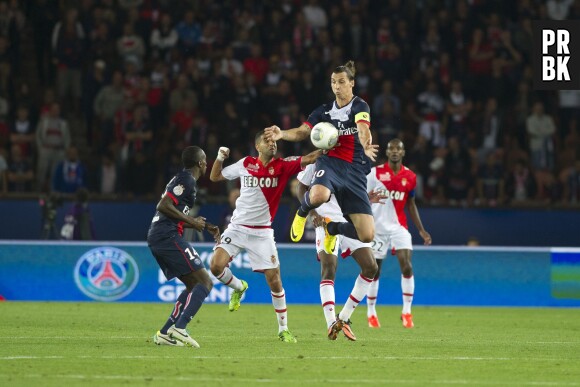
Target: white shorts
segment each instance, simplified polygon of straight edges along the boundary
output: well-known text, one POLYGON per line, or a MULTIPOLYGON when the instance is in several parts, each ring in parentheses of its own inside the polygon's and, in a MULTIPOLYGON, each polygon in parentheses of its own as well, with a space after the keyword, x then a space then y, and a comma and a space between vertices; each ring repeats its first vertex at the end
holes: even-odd
POLYGON ((413 250, 412 245, 412 237, 408 230, 404 226, 399 226, 388 234, 381 234, 383 235, 376 234, 372 244, 372 248, 375 259, 384 259, 389 251, 390 250, 402 250, 404 249, 413 250))
POLYGON ((272 228, 260 229, 256 229, 230 224, 223 233, 220 242, 213 248, 214 252, 218 248, 222 248, 229 254, 232 260, 243 248, 247 252, 252 270, 258 272, 262 272, 267 269, 274 269, 280 266, 274 236, 274 232, 272 228))
MULTIPOLYGON (((338 256, 338 251, 340 247, 342 257, 345 258, 352 254, 355 251, 361 248, 367 247, 370 248, 372 244, 368 243, 364 243, 358 240, 338 235, 337 238, 337 242, 333 251, 332 255, 338 256)), ((317 254, 324 250, 324 245, 325 233, 323 227, 317 227, 316 230, 316 244, 317 254)))

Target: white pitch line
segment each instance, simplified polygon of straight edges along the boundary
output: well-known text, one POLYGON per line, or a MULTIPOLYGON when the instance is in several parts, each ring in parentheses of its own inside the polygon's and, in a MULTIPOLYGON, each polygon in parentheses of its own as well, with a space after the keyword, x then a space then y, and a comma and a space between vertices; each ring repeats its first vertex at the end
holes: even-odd
MULTIPOLYGON (((223 376, 218 378, 199 376, 177 376, 173 377, 165 376, 158 376, 150 377, 146 375, 141 376, 125 375, 94 375, 72 374, 68 375, 62 374, 50 375, 32 374, 20 375, 0 374, 0 378, 10 378, 13 380, 19 378, 65 379, 90 380, 127 380, 150 381, 179 381, 202 382, 224 382, 223 376)), ((425 382, 409 379, 400 380, 379 378, 375 379, 329 379, 325 378, 292 380, 292 379, 239 378, 234 378, 236 382, 244 382, 274 384, 278 385, 282 382, 285 384, 309 384, 316 385, 328 383, 345 384, 376 384, 380 382, 382 384, 422 384, 425 382)), ((456 379, 446 380, 430 380, 428 384, 459 385, 505 385, 505 381, 474 380, 456 379)), ((510 382, 510 385, 533 386, 580 386, 578 382, 527 381, 526 381, 519 382, 510 382)))
MULTIPOLYGON (((112 336, 108 337, 96 336, 20 336, 0 336, 0 340, 78 340, 97 340, 102 341, 110 339, 111 340, 137 340, 141 339, 146 340, 152 338, 149 336, 112 336)), ((518 342, 516 341, 511 344, 529 344, 544 345, 548 344, 559 345, 580 345, 580 342, 576 341, 526 341, 518 342)), ((425 342, 439 342, 448 344, 459 343, 463 342, 459 340, 455 341, 451 340, 432 339, 420 338, 420 341, 425 342)), ((214 340, 230 340, 221 336, 200 336, 195 338, 209 341, 214 340)), ((323 341, 328 342, 327 337, 314 337, 312 338, 302 338, 303 340, 312 341, 323 341)), ((369 338, 365 338, 364 342, 387 342, 387 339, 369 338)), ((246 338, 253 339, 260 339, 269 340, 270 336, 245 336, 246 338)), ((400 341, 416 341, 414 340, 401 337, 400 341)))
MULTIPOLYGON (((402 360, 425 361, 544 361, 575 362, 579 359, 555 358, 519 358, 497 357, 481 357, 459 356, 438 357, 430 356, 419 357, 411 356, 356 356, 356 360, 391 360, 398 361, 402 360)), ((54 359, 125 359, 129 360, 133 359, 138 360, 149 359, 153 360, 160 359, 184 359, 182 351, 178 356, 142 355, 128 355, 124 356, 110 355, 93 356, 91 355, 67 356, 39 356, 17 355, 0 357, 0 360, 31 360, 54 359)), ((299 359, 311 360, 352 360, 354 356, 304 356, 299 359)), ((186 357, 191 359, 224 360, 239 360, 239 356, 205 356, 196 355, 186 357)), ((266 360, 275 359, 273 360, 297 359, 297 356, 282 356, 278 357, 266 356, 252 356, 252 359, 266 360)), ((185 350, 196 351, 189 349, 183 349, 185 350)))

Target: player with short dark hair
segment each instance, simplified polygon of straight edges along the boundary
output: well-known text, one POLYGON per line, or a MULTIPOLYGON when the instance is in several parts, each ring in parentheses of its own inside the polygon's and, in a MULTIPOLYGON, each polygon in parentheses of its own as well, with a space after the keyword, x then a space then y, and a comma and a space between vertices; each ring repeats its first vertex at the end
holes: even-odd
POLYGON ((230 298, 229 311, 236 311, 240 306, 241 297, 248 290, 248 284, 234 275, 227 264, 243 249, 247 251, 253 272, 263 272, 270 288, 272 299, 278 322, 278 338, 284 342, 295 343, 296 339, 288 328, 288 323, 285 293, 280 274, 280 264, 271 223, 277 211, 282 194, 290 177, 296 174, 306 165, 313 163, 322 152, 318 151, 301 157, 274 158, 278 148, 276 142, 266 140, 262 130, 255 136, 255 145, 259 157, 245 157, 233 164, 223 168, 223 161, 229 157, 229 149, 224 147, 219 149, 217 159, 212 167, 210 179, 214 182, 239 178, 241 185, 240 192, 231 221, 214 250, 210 266, 211 271, 218 280, 234 290, 230 298))
POLYGON ((411 306, 414 294, 414 278, 411 258, 413 249, 411 235, 408 230, 407 221, 404 209, 405 205, 426 246, 433 242, 430 235, 423 227, 415 201, 416 174, 403 165, 402 161, 405 154, 404 143, 399 139, 394 139, 388 142, 386 153, 389 162, 373 168, 367 178, 367 186, 369 193, 378 192, 387 199, 383 202, 372 204, 376 227, 376 234, 373 243, 373 252, 378 264, 378 270, 367 294, 368 320, 370 327, 380 327, 375 307, 379 285, 379 279, 383 260, 390 249, 398 259, 402 275, 401 283, 403 298, 403 308, 401 316, 404 328, 410 328, 414 326, 411 306))
POLYGON ((302 199, 291 228, 291 238, 295 243, 301 239, 308 212, 327 202, 333 193, 336 197, 344 215, 349 218, 350 222, 330 222, 327 226, 328 233, 325 242, 325 251, 329 252, 331 246, 336 243, 336 235, 342 235, 365 242, 372 242, 374 235, 374 225, 370 203, 366 191, 366 175, 370 172, 371 164, 369 158, 374 162, 377 152, 378 146, 372 145, 370 129, 370 110, 368 104, 361 98, 353 94, 354 80, 356 72, 354 62, 350 61, 344 65, 336 67, 331 75, 331 86, 336 98, 331 102, 322 105, 314 110, 303 124, 299 127, 283 131, 275 125, 265 129, 267 139, 275 140, 300 141, 308 138, 313 127, 320 122, 330 122, 339 130, 339 137, 337 145, 325 155, 317 160, 315 177, 308 191, 302 199))
POLYGON ((184 283, 186 288, 178 297, 172 313, 166 323, 154 336, 154 341, 156 345, 189 346, 199 348, 199 344, 192 338, 186 330, 187 325, 198 311, 214 285, 198 254, 182 237, 184 227, 193 228, 198 231, 206 229, 213 235, 215 239, 219 241, 219 231, 218 227, 209 223, 201 216, 194 218, 188 216, 189 211, 195 204, 197 189, 196 183, 199 178, 204 175, 207 169, 206 155, 202 149, 196 146, 190 146, 182 151, 182 163, 184 168, 173 177, 168 184, 157 206, 148 234, 147 241, 150 249, 167 279, 178 278, 184 283))

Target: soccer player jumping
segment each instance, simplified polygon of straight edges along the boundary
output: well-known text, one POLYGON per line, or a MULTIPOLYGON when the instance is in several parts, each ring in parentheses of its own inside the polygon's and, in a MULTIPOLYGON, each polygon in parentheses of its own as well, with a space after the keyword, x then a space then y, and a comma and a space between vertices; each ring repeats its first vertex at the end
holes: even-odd
POLYGON ((367 187, 369 193, 378 192, 387 198, 383 203, 373 203, 372 208, 376 224, 376 234, 373 243, 373 252, 378 264, 378 270, 370 287, 367 296, 368 318, 369 326, 377 328, 380 326, 375 307, 379 286, 379 279, 383 260, 389 250, 395 251, 401 270, 401 283, 403 298, 403 308, 401 317, 404 328, 410 328, 414 326, 411 309, 414 293, 414 276, 411 262, 412 250, 412 239, 408 229, 404 207, 407 206, 410 216, 424 241, 425 246, 433 243, 430 235, 423 227, 415 201, 416 174, 402 164, 405 153, 403 142, 399 139, 393 139, 388 143, 386 151, 388 162, 373 168, 367 178, 367 187))
MULTIPOLYGON (((301 141, 309 137, 313 126, 320 122, 330 122, 339 130, 338 144, 331 150, 316 161, 316 171, 309 190, 304 195, 291 227, 291 238, 295 243, 302 238, 307 215, 312 210, 329 201, 330 197, 334 194, 343 213, 348 222, 336 222, 332 221, 325 225, 326 231, 324 246, 326 253, 331 254, 338 234, 367 243, 372 242, 375 230, 371 207, 366 188, 366 176, 371 170, 371 160, 375 161, 379 145, 373 145, 370 130, 370 110, 368 104, 361 98, 353 94, 356 70, 352 60, 343 65, 336 67, 331 74, 330 81, 335 100, 317 107, 300 127, 287 130, 282 130, 275 125, 265 129, 265 138, 273 140, 301 141)), ((373 278, 359 276, 355 285, 354 294, 365 296, 373 278)), ((344 308, 337 319, 339 328, 348 324, 349 314, 344 308)))

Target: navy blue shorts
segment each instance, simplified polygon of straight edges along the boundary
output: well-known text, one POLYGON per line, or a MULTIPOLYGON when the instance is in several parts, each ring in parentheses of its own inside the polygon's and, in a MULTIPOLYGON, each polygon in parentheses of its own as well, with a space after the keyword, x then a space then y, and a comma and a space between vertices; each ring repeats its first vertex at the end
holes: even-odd
POLYGON ((205 268, 197 252, 178 234, 167 237, 148 237, 148 243, 149 247, 159 266, 168 280, 185 275, 198 270, 205 268))
POLYGON ((367 192, 367 187, 366 170, 368 166, 357 163, 349 163, 345 161, 334 157, 322 156, 317 159, 316 164, 316 171, 313 179, 311 185, 319 184, 329 188, 336 197, 344 215, 353 214, 365 214, 372 215, 371 207, 367 192))

